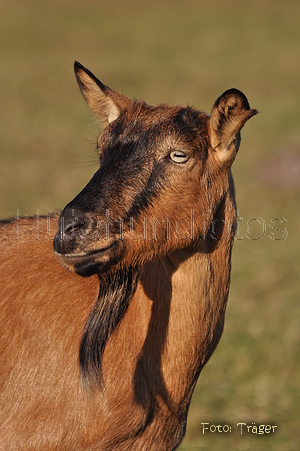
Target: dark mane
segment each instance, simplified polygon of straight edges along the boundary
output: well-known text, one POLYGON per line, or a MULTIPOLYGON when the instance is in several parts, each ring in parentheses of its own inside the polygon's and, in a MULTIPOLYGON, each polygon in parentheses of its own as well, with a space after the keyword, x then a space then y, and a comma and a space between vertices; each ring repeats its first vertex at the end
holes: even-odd
POLYGON ((105 347, 108 340, 123 318, 134 294, 137 286, 138 274, 138 270, 132 267, 126 268, 122 267, 99 278, 100 284, 99 295, 91 312, 86 323, 81 341, 79 352, 79 358, 81 377, 82 383, 85 389, 92 389, 94 386, 103 384, 101 363, 105 347))

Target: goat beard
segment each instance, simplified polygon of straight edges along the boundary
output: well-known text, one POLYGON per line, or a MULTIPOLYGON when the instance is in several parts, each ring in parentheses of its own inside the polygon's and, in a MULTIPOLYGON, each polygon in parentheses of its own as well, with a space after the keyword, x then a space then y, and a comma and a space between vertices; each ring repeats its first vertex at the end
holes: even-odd
POLYGON ((120 268, 100 276, 99 277, 100 287, 98 297, 90 314, 85 325, 79 351, 79 359, 81 380, 84 390, 89 391, 96 387, 103 388, 102 365, 102 358, 106 344, 112 334, 117 328, 124 316, 135 292, 137 286, 138 276, 138 269, 134 267, 120 268))

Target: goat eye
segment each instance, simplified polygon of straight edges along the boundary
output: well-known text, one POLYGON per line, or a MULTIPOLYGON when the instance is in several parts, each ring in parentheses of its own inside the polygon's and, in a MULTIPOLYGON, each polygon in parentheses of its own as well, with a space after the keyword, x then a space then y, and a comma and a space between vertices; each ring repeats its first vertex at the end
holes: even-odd
POLYGON ((171 160, 176 163, 185 163, 188 161, 189 157, 185 152, 179 151, 174 151, 169 154, 171 160))

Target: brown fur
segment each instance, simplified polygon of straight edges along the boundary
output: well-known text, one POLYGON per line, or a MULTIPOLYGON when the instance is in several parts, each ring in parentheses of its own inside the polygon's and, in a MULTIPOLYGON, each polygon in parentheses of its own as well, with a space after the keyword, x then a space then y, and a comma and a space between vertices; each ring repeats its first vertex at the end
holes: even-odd
POLYGON ((133 102, 102 84, 88 71, 76 62, 76 77, 85 99, 101 118, 109 123, 99 140, 100 168, 84 190, 66 206, 58 223, 58 217, 40 218, 37 235, 36 217, 0 223, 1 313, 0 450, 59 450, 63 451, 104 450, 174 450, 183 439, 190 398, 201 370, 212 354, 222 334, 230 280, 230 259, 236 220, 234 188, 230 167, 240 144, 240 129, 256 111, 251 109, 244 95, 236 90, 227 91, 214 105, 211 117, 190 108, 165 106, 151 107, 141 102, 133 102), (170 151, 183 151, 190 157, 185 164, 170 160, 170 151), (52 240, 58 256, 53 255, 52 240), (59 261, 71 271, 66 271, 59 261))

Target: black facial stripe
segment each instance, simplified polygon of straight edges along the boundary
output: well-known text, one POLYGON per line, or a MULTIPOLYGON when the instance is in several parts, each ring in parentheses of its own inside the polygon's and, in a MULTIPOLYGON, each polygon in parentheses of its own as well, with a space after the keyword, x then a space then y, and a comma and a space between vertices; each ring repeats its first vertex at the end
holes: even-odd
POLYGON ((161 171, 154 170, 151 175, 146 185, 141 192, 137 194, 137 195, 133 200, 130 208, 127 214, 126 219, 127 220, 138 217, 141 211, 145 210, 152 202, 161 190, 163 185, 163 181, 164 177, 161 171))

